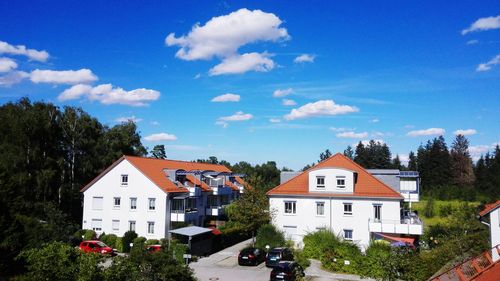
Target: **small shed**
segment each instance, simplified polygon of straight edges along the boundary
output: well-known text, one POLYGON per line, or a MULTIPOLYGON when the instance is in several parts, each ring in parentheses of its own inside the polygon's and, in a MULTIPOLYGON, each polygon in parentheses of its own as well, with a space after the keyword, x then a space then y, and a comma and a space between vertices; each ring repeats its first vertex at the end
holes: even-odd
POLYGON ((213 240, 214 236, 212 232, 212 229, 195 226, 189 226, 185 227, 176 229, 169 231, 174 237, 182 243, 188 245, 189 249, 189 253, 193 255, 202 256, 212 253, 213 245, 213 240))

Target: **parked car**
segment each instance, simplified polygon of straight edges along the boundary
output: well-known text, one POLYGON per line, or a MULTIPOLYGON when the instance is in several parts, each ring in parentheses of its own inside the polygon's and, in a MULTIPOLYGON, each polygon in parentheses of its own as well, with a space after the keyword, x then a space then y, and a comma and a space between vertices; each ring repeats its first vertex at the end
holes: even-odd
POLYGON ((241 265, 251 265, 255 266, 259 264, 265 260, 266 258, 265 253, 262 249, 255 248, 251 247, 253 248, 248 248, 244 249, 239 253, 238 258, 238 264, 241 265))
POLYGON ((295 281, 299 277, 303 277, 305 276, 303 268, 297 263, 293 261, 281 261, 274 267, 270 274, 270 279, 271 281, 278 280, 295 281))
POLYGON ((90 241, 85 241, 81 242, 79 247, 83 252, 88 253, 98 253, 104 255, 109 255, 113 256, 116 255, 115 251, 110 247, 101 241, 95 240, 88 240, 90 241))
POLYGON ((161 245, 156 244, 154 245, 150 245, 146 246, 146 249, 148 253, 152 253, 159 252, 161 249, 161 245))
POLYGON ((269 267, 273 267, 279 264, 280 261, 293 261, 294 257, 291 249, 282 247, 278 247, 280 248, 273 248, 266 256, 266 266, 269 267))

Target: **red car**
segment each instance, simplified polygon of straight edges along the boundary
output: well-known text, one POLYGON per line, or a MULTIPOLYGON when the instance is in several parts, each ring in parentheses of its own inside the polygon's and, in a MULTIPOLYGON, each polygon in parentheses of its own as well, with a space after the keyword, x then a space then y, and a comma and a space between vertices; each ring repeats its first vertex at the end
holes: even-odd
POLYGON ((79 247, 83 252, 88 253, 97 253, 105 255, 109 255, 113 256, 116 255, 116 254, 113 249, 101 241, 95 240, 88 240, 90 241, 85 241, 81 242, 79 247))
POLYGON ((152 253, 159 252, 161 249, 161 245, 148 245, 146 248, 146 249, 148 253, 152 253))

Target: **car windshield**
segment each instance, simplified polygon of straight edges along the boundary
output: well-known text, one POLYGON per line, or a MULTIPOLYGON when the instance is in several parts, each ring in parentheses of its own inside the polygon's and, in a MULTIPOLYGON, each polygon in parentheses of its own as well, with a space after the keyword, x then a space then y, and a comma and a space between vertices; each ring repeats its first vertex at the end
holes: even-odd
POLYGON ((290 272, 292 271, 292 267, 290 263, 281 263, 277 266, 277 270, 285 272, 290 272))
POLYGON ((96 244, 101 247, 106 247, 106 244, 102 243, 104 242, 98 241, 96 244))
POLYGON ((243 249, 241 252, 241 254, 247 255, 250 254, 254 254, 255 249, 253 248, 246 248, 248 249, 243 249))
POLYGON ((277 258, 281 255, 280 254, 279 252, 270 252, 268 255, 269 257, 273 258, 277 258))

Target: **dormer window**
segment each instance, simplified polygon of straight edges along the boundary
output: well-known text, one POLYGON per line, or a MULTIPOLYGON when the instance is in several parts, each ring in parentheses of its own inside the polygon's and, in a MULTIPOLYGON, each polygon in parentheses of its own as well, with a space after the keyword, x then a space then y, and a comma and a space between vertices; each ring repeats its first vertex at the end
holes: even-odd
POLYGON ((127 186, 128 184, 128 175, 126 174, 122 174, 121 177, 121 185, 123 186, 127 186))
POLYGON ((323 176, 317 176, 316 179, 317 184, 316 185, 317 188, 321 188, 321 189, 325 188, 325 177, 323 176))
POLYGON ((345 177, 343 176, 338 176, 336 177, 337 183, 337 188, 342 189, 344 189, 346 187, 345 182, 345 177))

